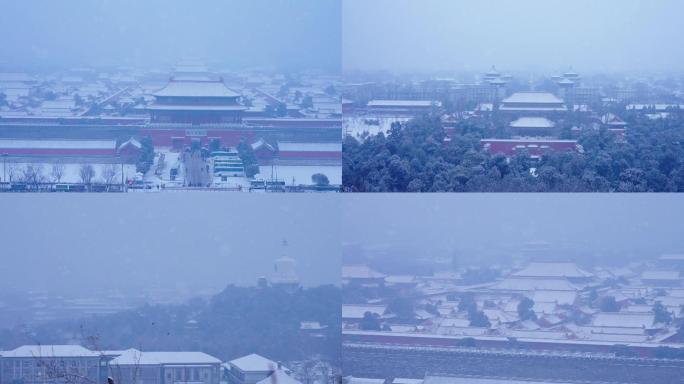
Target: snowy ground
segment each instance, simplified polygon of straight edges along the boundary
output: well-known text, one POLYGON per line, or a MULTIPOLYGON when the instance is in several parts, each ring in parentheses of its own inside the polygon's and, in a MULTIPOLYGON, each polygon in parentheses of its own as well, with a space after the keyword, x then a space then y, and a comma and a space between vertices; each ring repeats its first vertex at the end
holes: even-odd
POLYGON ((386 133, 390 130, 392 123, 397 122, 404 123, 411 119, 407 117, 389 117, 367 116, 360 116, 358 117, 345 117, 343 120, 343 132, 358 139, 362 138, 364 134, 369 135, 376 135, 381 132, 386 133), (377 120, 379 125, 367 124, 367 121, 372 121, 377 120))
MULTIPOLYGON (((5 165, 7 179, 18 181, 23 177, 23 172, 29 164, 39 170, 40 174, 45 182, 55 182, 52 172, 53 165, 59 163, 65 167, 60 182, 65 183, 81 183, 80 170, 84 163, 91 164, 95 171, 95 176, 92 180, 93 183, 104 183, 104 171, 106 167, 111 167, 111 164, 94 162, 84 159, 79 162, 74 160, 44 159, 32 162, 18 159, 14 161, 8 161, 5 165), (61 161, 70 161, 65 163, 61 161)), ((184 187, 185 176, 180 153, 174 152, 167 148, 161 148, 156 151, 154 163, 143 179, 149 189, 129 189, 129 191, 146 192, 154 192, 184 187), (176 179, 171 181, 170 170, 179 164, 176 179), (160 164, 161 154, 163 154, 164 161, 160 164)), ((316 173, 322 173, 327 176, 331 184, 338 185, 342 183, 342 166, 326 165, 317 166, 307 165, 277 165, 273 166, 260 166, 260 173, 255 177, 267 180, 274 179, 283 180, 288 185, 312 185, 311 176, 316 173)), ((215 188, 238 189, 249 191, 250 179, 246 177, 228 177, 226 181, 222 181, 220 177, 213 177, 211 187, 215 188)), ((123 171, 124 180, 139 179, 135 164, 123 164, 123 171)), ((122 170, 121 164, 115 164, 116 174, 114 179, 117 184, 121 182, 122 170)), ((0 179, 2 175, 2 168, 0 168, 0 179)))
MULTIPOLYGON (((311 176, 316 173, 322 173, 327 176, 331 184, 341 184, 342 180, 342 170, 341 166, 328 165, 317 166, 307 165, 277 165, 273 167, 269 166, 260 166, 260 174, 255 177, 267 180, 274 178, 285 181, 289 185, 293 184, 293 178, 295 185, 303 184, 308 185, 312 184, 311 176)), ((170 180, 170 170, 174 164, 180 161, 180 154, 167 148, 159 148, 155 159, 155 163, 151 168, 150 172, 145 176, 145 181, 153 185, 156 190, 156 185, 162 185, 166 188, 182 187, 184 178, 183 173, 183 166, 179 167, 179 173, 174 182, 170 180), (165 165, 161 169, 160 175, 155 174, 160 156, 160 152, 164 154, 164 161, 165 165)), ((228 177, 226 181, 222 181, 220 177, 212 177, 212 187, 217 188, 242 188, 243 191, 248 191, 250 186, 250 179, 246 177, 228 177)))
POLYGON ((285 181, 286 185, 312 184, 311 176, 316 173, 322 173, 327 176, 331 184, 340 185, 342 182, 342 166, 306 166, 284 165, 273 166, 273 176, 272 174, 272 166, 260 166, 260 175, 256 176, 267 180, 274 178, 285 181))
MULTIPOLYGON (((39 171, 45 182, 54 182, 56 181, 52 174, 53 165, 58 163, 55 161, 31 162, 12 162, 8 161, 6 165, 6 175, 7 179, 18 180, 22 180, 23 171, 28 166, 32 166, 39 171)), ((59 163, 65 167, 60 182, 62 183, 81 183, 80 170, 84 163, 59 163)), ((91 181, 95 183, 104 183, 103 172, 105 168, 112 164, 95 163, 88 163, 92 165, 95 171, 95 176, 91 181)), ((134 178, 136 174, 136 168, 135 164, 123 164, 124 179, 130 178, 134 178)), ((114 164, 116 171, 115 183, 121 183, 121 164, 114 164)), ((4 171, 0 167, 0 172, 4 171)))

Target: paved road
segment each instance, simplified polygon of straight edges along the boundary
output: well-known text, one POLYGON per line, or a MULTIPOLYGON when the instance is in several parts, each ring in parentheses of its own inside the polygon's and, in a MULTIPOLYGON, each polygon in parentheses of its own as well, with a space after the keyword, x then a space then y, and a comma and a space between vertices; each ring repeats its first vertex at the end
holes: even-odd
POLYGON ((653 359, 630 359, 597 357, 593 356, 534 355, 497 352, 467 351, 456 349, 441 348, 437 349, 355 344, 345 343, 343 347, 343 374, 352 376, 386 378, 399 377, 422 378, 426 373, 441 374, 479 375, 544 380, 561 380, 591 382, 603 382, 641 384, 684 384, 684 361, 653 359))

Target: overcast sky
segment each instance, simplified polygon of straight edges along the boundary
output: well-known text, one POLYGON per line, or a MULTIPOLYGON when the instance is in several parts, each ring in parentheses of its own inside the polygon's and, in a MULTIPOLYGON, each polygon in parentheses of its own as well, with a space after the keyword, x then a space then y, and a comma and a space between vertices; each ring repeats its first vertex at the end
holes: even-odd
POLYGON ((340 71, 340 0, 130 0, 73 0, 65 1, 43 0, 0 0, 0 61, 6 61, 14 68, 44 66, 61 66, 130 65, 145 68, 168 65, 186 58, 198 58, 218 68, 266 67, 280 69, 324 69, 330 71, 340 71))
POLYGON ((220 291, 228 284, 255 285, 258 276, 272 276, 274 260, 285 254, 296 260, 299 275, 304 285, 337 284, 340 278, 339 201, 327 195, 313 194, 284 196, 279 194, 235 194, 200 192, 192 193, 42 195, 38 194, 7 194, 0 199, 3 226, 0 235, 0 290, 45 290, 55 293, 114 288, 129 293, 139 288, 157 287, 175 289, 212 288, 220 291), (289 241, 285 251, 282 245, 282 239, 289 241))
POLYGON ((563 254, 544 255, 568 259, 577 256, 608 254, 612 257, 636 260, 654 259, 663 253, 684 253, 684 238, 681 234, 681 214, 684 210, 684 195, 680 194, 396 194, 369 194, 365 195, 345 195, 343 200, 342 241, 372 250, 389 248, 398 257, 436 257, 450 256, 456 251, 464 251, 467 257, 471 251, 499 254, 504 264, 528 242, 547 243, 554 252, 568 252, 563 254))
POLYGON ((556 72, 572 66, 576 70, 585 73, 603 71, 682 71, 684 67, 684 46, 680 43, 684 32, 684 1, 674 0, 419 0, 343 0, 343 70, 386 70, 398 72, 407 71, 460 70, 484 71, 494 64, 503 71, 535 70, 556 72))

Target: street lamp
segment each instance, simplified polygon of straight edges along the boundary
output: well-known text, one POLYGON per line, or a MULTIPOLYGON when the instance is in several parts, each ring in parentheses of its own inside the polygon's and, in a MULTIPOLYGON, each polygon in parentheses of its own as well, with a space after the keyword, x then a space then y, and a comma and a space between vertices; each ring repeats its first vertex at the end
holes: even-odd
POLYGON ((7 182, 6 177, 6 159, 8 156, 7 152, 2 154, 3 160, 3 177, 2 181, 5 182, 7 182))
POLYGON ((118 153, 117 157, 119 160, 121 167, 121 192, 124 192, 125 185, 124 180, 124 169, 123 158, 120 153, 119 155, 118 153))

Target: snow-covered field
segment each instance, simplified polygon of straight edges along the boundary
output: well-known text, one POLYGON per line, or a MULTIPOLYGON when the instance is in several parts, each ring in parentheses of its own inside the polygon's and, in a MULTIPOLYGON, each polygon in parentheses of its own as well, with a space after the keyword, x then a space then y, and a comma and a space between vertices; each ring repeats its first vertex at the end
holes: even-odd
MULTIPOLYGON (((24 170, 31 166, 37 171, 45 182, 55 182, 56 180, 52 173, 53 165, 59 164, 55 162, 11 162, 7 161, 6 170, 7 179, 11 179, 17 181, 23 179, 24 170)), ((60 182, 65 183, 81 183, 82 181, 80 174, 80 170, 84 163, 59 163, 64 169, 60 182)), ((95 171, 95 175, 91 182, 98 183, 102 183, 105 181, 103 176, 105 168, 110 167, 116 171, 115 183, 121 183, 121 164, 87 163, 92 165, 95 171)), ((123 169, 124 179, 130 178, 134 178, 136 174, 136 168, 135 164, 124 164, 123 169)), ((0 172, 4 171, 0 167, 0 172)))
MULTIPOLYGON (((120 163, 100 163, 83 160, 79 162, 72 161, 67 163, 54 159, 40 159, 42 160, 29 162, 25 160, 8 161, 5 165, 7 179, 18 181, 24 179, 24 171, 30 166, 41 175, 40 179, 46 182, 57 182, 53 172, 53 165, 58 164, 63 170, 60 183, 83 183, 79 172, 84 164, 92 164, 95 174, 91 182, 96 183, 103 183, 106 168, 113 169, 117 172, 113 182, 119 184, 122 178, 122 167, 120 163)), ((154 192, 184 187, 184 170, 179 153, 162 148, 157 150, 154 163, 143 179, 150 189, 128 190, 142 192, 154 192), (175 180, 171 180, 170 171, 174 166, 178 166, 178 173, 175 180), (163 165, 159 164, 160 154, 164 155, 163 165)), ((288 185, 312 185, 311 176, 316 173, 324 173, 332 184, 338 185, 342 183, 342 166, 328 165, 317 166, 305 165, 278 165, 273 167, 269 166, 260 166, 260 174, 255 177, 267 180, 274 178, 285 181, 288 185)), ((211 187, 233 189, 240 188, 244 191, 249 191, 250 179, 246 177, 229 177, 226 181, 222 181, 220 177, 213 177, 211 187)), ((135 179, 139 178, 135 164, 123 164, 123 171, 124 180, 135 179)), ((0 177, 2 177, 2 168, 0 168, 0 177)))
POLYGON ((368 135, 376 135, 381 132, 386 133, 390 130, 392 123, 398 122, 403 123, 411 119, 407 117, 387 117, 365 116, 360 117, 347 117, 343 119, 343 132, 361 140, 364 135, 364 133, 368 135), (371 121, 376 121, 380 124, 375 125, 366 123, 371 121))
POLYGON ((293 178, 295 185, 302 184, 312 184, 311 176, 316 173, 322 173, 327 176, 331 184, 341 185, 342 181, 342 166, 305 166, 283 165, 279 165, 274 167, 273 168, 273 177, 272 175, 272 166, 260 166, 260 175, 256 176, 267 180, 273 178, 285 181, 287 185, 293 184, 293 178))
MULTIPOLYGON (((312 184, 311 176, 316 173, 322 173, 327 176, 331 184, 341 184, 342 180, 342 171, 341 166, 278 165, 273 167, 269 166, 260 166, 260 174, 255 177, 267 180, 273 178, 285 181, 288 185, 293 184, 293 177, 295 185, 302 184, 312 184)), ((183 180, 183 167, 179 167, 179 172, 175 182, 171 182, 169 173, 171 168, 174 164, 179 162, 179 153, 166 148, 160 148, 150 172, 145 177, 146 181, 153 184, 164 184, 165 188, 181 187, 183 180), (159 158, 160 152, 164 154, 165 164, 160 177, 154 174, 159 158)), ((214 177, 212 181, 212 187, 219 188, 236 188, 241 187, 244 191, 248 191, 250 186, 250 180, 246 177, 230 177, 225 181, 221 181, 221 177, 214 177)))

